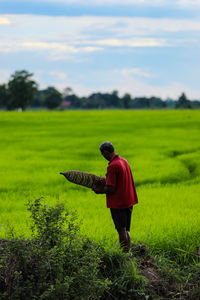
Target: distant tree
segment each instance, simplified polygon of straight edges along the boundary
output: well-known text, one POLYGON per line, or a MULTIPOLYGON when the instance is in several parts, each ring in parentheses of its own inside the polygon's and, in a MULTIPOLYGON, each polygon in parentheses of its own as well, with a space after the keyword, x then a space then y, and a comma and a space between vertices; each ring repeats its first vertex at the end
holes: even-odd
POLYGON ((179 97, 177 102, 176 104, 176 108, 192 108, 191 102, 188 100, 185 94, 186 93, 182 93, 180 97, 179 97))
POLYGON ((152 108, 162 108, 166 107, 166 103, 164 101, 163 102, 161 98, 154 97, 150 97, 152 98, 149 98, 149 107, 152 108))
POLYGON ((89 99, 88 101, 88 97, 80 97, 82 98, 77 98, 79 99, 79 103, 77 102, 76 101, 76 106, 74 107, 79 107, 84 109, 87 108, 88 108, 89 104, 88 106, 89 99), (80 106, 77 106, 78 105, 80 106))
POLYGON ((177 101, 173 100, 169 98, 168 97, 165 101, 166 106, 167 108, 171 108, 171 109, 175 108, 177 101))
POLYGON ((43 90, 40 90, 36 91, 34 98, 32 102, 31 106, 34 107, 38 108, 44 106, 44 94, 43 90))
POLYGON ((192 108, 196 109, 200 109, 200 101, 198 100, 193 100, 195 101, 191 101, 192 108))
POLYGON ((166 103, 160 98, 156 97, 149 97, 151 98, 143 97, 137 97, 139 98, 135 98, 132 100, 131 107, 134 108, 155 109, 164 108, 166 107, 166 103))
POLYGON ((99 93, 94 93, 89 96, 88 99, 89 100, 88 104, 90 108, 100 108, 111 107, 111 95, 107 93, 103 93, 97 92, 99 93))
POLYGON ((127 109, 131 107, 131 98, 130 94, 126 93, 122 98, 121 100, 123 104, 123 107, 127 109))
POLYGON ((118 92, 119 91, 115 90, 111 93, 110 98, 111 107, 119 107, 121 106, 121 102, 119 96, 118 97, 118 92))
POLYGON ((69 87, 66 87, 63 91, 63 93, 62 93, 64 97, 68 96, 73 94, 73 89, 69 87))
POLYGON ((34 75, 32 73, 28 73, 25 69, 21 71, 16 71, 13 75, 12 73, 11 78, 8 83, 8 91, 9 95, 8 100, 6 104, 7 108, 10 110, 18 108, 22 108, 24 110, 28 105, 32 103, 35 94, 37 90, 37 83, 33 80, 30 78, 34 75))
POLYGON ((8 90, 6 84, 1 84, 0 87, 0 108, 1 108, 7 105, 6 104, 6 103, 8 99, 8 90))
POLYGON ((71 102, 71 107, 78 108, 80 108, 82 106, 82 102, 80 98, 76 95, 75 94, 71 94, 67 96, 64 96, 64 100, 70 102, 71 102))
POLYGON ((91 94, 88 98, 88 108, 104 108, 106 104, 105 103, 105 94, 98 92, 100 93, 95 93, 91 94))
POLYGON ((133 99, 131 106, 133 108, 149 108, 149 102, 148 98, 144 97, 137 97, 133 99))
POLYGON ((50 109, 53 109, 59 107, 63 100, 63 97, 61 93, 53 87, 48 87, 47 89, 43 91, 44 95, 44 105, 50 109))

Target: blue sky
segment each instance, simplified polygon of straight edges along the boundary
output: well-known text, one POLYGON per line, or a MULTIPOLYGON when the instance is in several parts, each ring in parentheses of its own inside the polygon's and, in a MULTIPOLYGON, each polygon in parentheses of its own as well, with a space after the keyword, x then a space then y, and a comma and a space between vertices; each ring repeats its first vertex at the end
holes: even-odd
POLYGON ((62 91, 67 87, 71 87, 77 95, 87 95, 93 92, 110 92, 117 89, 122 96, 126 92, 134 96, 158 96, 164 99, 168 97, 175 99, 183 92, 191 99, 200 99, 200 0, 122 0, 63 0, 5 1, 0 0, 0 83, 7 82, 13 71, 25 69, 33 73, 33 77, 42 89, 48 86, 54 86, 62 91))

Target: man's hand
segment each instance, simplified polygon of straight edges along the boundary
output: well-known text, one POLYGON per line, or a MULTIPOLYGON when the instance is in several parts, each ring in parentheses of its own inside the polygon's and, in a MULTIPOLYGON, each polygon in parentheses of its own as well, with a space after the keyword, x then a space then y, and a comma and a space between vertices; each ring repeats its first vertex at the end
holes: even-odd
POLYGON ((95 186, 91 189, 97 194, 113 194, 115 191, 117 189, 113 186, 106 185, 104 186, 95 186))
POLYGON ((91 189, 97 194, 101 194, 106 193, 104 191, 104 187, 103 186, 99 187, 101 186, 96 186, 91 189))

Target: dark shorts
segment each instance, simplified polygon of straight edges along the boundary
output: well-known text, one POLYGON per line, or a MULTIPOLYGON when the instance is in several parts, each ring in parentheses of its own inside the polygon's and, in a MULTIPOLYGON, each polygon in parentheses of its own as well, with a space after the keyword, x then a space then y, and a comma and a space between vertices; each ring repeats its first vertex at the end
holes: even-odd
POLYGON ((114 221, 115 227, 117 231, 123 228, 126 228, 127 231, 130 231, 131 218, 132 212, 132 207, 128 208, 122 209, 118 209, 110 208, 111 213, 113 221, 114 221))

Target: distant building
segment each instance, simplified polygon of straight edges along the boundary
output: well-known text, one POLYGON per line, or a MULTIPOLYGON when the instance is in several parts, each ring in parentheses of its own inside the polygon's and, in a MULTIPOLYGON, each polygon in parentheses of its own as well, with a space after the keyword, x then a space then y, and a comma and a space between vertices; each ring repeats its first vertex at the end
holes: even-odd
POLYGON ((71 101, 63 101, 61 105, 63 108, 67 108, 71 107, 71 103, 72 105, 71 101))

